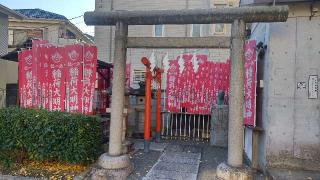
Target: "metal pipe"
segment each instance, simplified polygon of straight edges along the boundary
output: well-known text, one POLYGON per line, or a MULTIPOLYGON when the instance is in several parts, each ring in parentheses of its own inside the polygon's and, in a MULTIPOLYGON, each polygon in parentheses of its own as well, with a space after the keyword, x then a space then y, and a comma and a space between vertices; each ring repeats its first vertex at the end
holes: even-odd
POLYGON ((151 65, 150 61, 145 57, 144 56, 141 60, 141 62, 146 66, 146 70, 145 87, 145 104, 144 123, 144 152, 149 152, 150 142, 150 127, 151 119, 150 121, 151 115, 151 83, 152 77, 150 65, 151 65))
POLYGON ((121 21, 125 22, 130 25, 143 25, 166 24, 202 24, 225 23, 233 23, 234 20, 241 18, 247 23, 258 22, 285 22, 288 16, 289 6, 253 6, 251 7, 231 7, 219 9, 220 8, 204 9, 194 9, 172 10, 164 10, 142 11, 128 11, 120 10, 122 11, 97 12, 99 11, 86 12, 84 15, 84 20, 87 25, 115 25, 117 21, 121 21))
POLYGON ((155 74, 156 72, 155 78, 154 78, 157 84, 156 101, 156 141, 159 142, 160 142, 161 121, 161 75, 163 72, 164 71, 159 68, 155 68, 155 74))
POLYGON ((230 37, 128 37, 128 48, 220 48, 229 49, 231 45, 230 44, 230 37))
POLYGON ((232 42, 231 53, 230 51, 231 57, 230 92, 229 99, 229 116, 228 139, 228 165, 235 167, 241 167, 243 162, 243 110, 244 90, 243 92, 244 84, 244 61, 245 53, 244 49, 246 33, 245 29, 246 27, 244 20, 235 20, 232 25, 231 36, 232 42))
POLYGON ((122 151, 122 136, 123 116, 124 102, 125 80, 125 74, 126 54, 126 50, 127 50, 126 46, 128 30, 128 25, 123 22, 118 22, 116 25, 116 30, 115 39, 114 64, 113 71, 115 75, 113 77, 112 95, 111 110, 110 133, 109 151, 109 155, 113 156, 117 156, 121 155, 122 151))

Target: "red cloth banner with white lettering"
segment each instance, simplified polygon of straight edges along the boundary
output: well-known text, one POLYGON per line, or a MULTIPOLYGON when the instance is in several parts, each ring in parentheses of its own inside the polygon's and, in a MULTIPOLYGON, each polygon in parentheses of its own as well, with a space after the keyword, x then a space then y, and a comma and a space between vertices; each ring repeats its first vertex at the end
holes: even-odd
POLYGON ((65 84, 66 70, 64 66, 65 66, 66 55, 65 50, 63 47, 53 47, 48 49, 49 62, 49 66, 50 72, 48 80, 49 88, 49 110, 56 111, 62 111, 66 108, 64 106, 65 94, 65 84))
POLYGON ((38 96, 40 96, 40 103, 41 103, 40 107, 45 109, 49 109, 49 83, 48 81, 50 73, 51 75, 50 66, 50 60, 47 49, 48 50, 53 45, 49 44, 41 44, 38 48, 38 72, 37 70, 38 75, 37 79, 38 83, 38 87, 40 83, 40 91, 38 91, 38 96))
POLYGON ((20 103, 19 103, 21 107, 29 108, 33 106, 33 90, 34 92, 33 85, 33 77, 32 73, 33 67, 33 54, 32 50, 24 50, 19 53, 18 59, 19 57, 19 63, 18 67, 19 71, 18 75, 19 79, 19 97, 20 103))
MULTIPOLYGON (((165 106, 167 111, 172 112, 180 112, 182 111, 190 113, 199 114, 209 114, 212 107, 216 101, 216 94, 220 91, 228 92, 229 86, 229 62, 213 62, 208 60, 206 55, 198 55, 186 54, 182 56, 182 60, 179 55, 177 59, 169 61, 169 67, 167 71, 166 92, 166 101, 165 106)), ((226 93, 226 98, 228 97, 226 93)))
POLYGON ((53 111, 63 111, 88 114, 93 114, 93 101, 96 79, 97 50, 95 46, 79 45, 69 45, 58 47, 48 43, 45 41, 33 41, 32 50, 23 50, 18 54, 19 64, 19 106, 27 108, 44 108, 53 111))
POLYGON ((83 99, 83 113, 86 114, 92 114, 93 112, 93 106, 94 94, 96 78, 96 74, 97 54, 97 48, 94 46, 86 46, 85 44, 84 49, 84 57, 83 84, 83 95, 82 93, 83 99))
POLYGON ((169 68, 167 72, 166 91, 166 95, 167 99, 166 104, 166 110, 170 112, 174 112, 179 111, 179 108, 177 106, 177 94, 176 94, 178 90, 177 91, 176 85, 178 84, 179 72, 179 65, 177 60, 170 60, 169 63, 169 68))
POLYGON ((82 111, 82 96, 81 89, 82 91, 83 65, 82 63, 83 59, 83 46, 81 45, 65 45, 65 50, 67 54, 66 65, 66 99, 65 97, 66 103, 66 111, 69 112, 76 112, 81 113, 82 111))
POLYGON ((246 42, 245 47, 245 63, 244 86, 245 93, 244 100, 244 124, 254 126, 255 124, 255 104, 256 84, 256 54, 255 50, 256 42, 255 40, 251 40, 246 42))
POLYGON ((46 44, 49 42, 46 40, 32 40, 32 51, 34 59, 33 60, 32 70, 33 74, 33 90, 34 88, 33 95, 33 107, 41 107, 42 98, 41 97, 41 77, 38 77, 42 75, 39 73, 41 68, 40 62, 41 60, 40 46, 44 44, 46 44))

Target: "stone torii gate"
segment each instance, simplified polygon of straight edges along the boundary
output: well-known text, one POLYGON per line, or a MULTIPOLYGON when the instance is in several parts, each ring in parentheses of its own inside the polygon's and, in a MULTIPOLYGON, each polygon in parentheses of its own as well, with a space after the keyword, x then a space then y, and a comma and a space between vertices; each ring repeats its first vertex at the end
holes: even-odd
POLYGON ((243 7, 216 9, 196 9, 174 10, 138 11, 124 11, 86 12, 84 15, 85 24, 89 25, 116 26, 115 37, 114 66, 114 71, 112 91, 111 116, 109 151, 100 157, 98 164, 109 172, 114 171, 119 173, 121 169, 130 169, 130 161, 127 155, 122 153, 122 142, 121 138, 124 103, 125 73, 126 56, 127 48, 231 48, 231 75, 230 84, 229 107, 228 150, 228 159, 227 164, 223 163, 218 166, 217 173, 218 177, 224 179, 250 179, 251 175, 247 170, 242 168, 243 162, 243 130, 244 72, 244 48, 246 33, 246 23, 261 22, 285 22, 288 17, 289 6, 257 6, 253 7, 243 7), (232 23, 231 38, 225 37, 203 37, 199 38, 187 37, 176 37, 172 38, 166 37, 162 38, 150 37, 128 37, 128 25, 145 25, 168 24, 213 24, 216 23, 232 23))

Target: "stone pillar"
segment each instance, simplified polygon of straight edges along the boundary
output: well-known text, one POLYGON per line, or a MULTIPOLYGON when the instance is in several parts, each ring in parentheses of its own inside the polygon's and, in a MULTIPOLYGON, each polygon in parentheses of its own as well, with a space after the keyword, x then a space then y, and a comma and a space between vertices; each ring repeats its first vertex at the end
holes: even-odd
POLYGON ((252 179, 251 171, 243 167, 243 136, 244 138, 243 129, 243 113, 244 91, 244 67, 245 53, 244 49, 246 33, 246 26, 244 21, 240 19, 235 19, 232 25, 231 36, 231 64, 229 104, 229 114, 228 137, 228 160, 227 164, 223 163, 217 167, 217 174, 218 178, 222 179, 235 180, 239 180, 252 179))
POLYGON ((109 155, 113 156, 117 156, 121 155, 122 145, 122 133, 123 117, 124 117, 123 113, 125 96, 124 97, 125 91, 125 76, 126 58, 126 54, 127 46, 126 48, 128 30, 128 26, 121 22, 116 23, 115 42, 115 47, 113 67, 112 95, 111 110, 110 134, 109 147, 109 155))
POLYGON ((228 145, 228 165, 235 167, 241 167, 243 162, 243 113, 244 91, 244 61, 245 55, 244 49, 246 33, 245 28, 245 22, 242 20, 235 20, 232 25, 231 36, 231 64, 230 85, 229 106, 229 110, 228 145))
POLYGON ((122 153, 122 137, 123 116, 124 103, 125 97, 124 98, 125 90, 125 75, 126 57, 127 43, 128 25, 122 22, 117 22, 116 26, 115 41, 115 47, 113 69, 113 78, 112 93, 111 112, 110 133, 109 148, 109 152, 101 155, 98 161, 98 164, 101 169, 100 169, 99 173, 93 173, 93 177, 97 178, 99 175, 102 179, 108 177, 113 177, 117 179, 125 179, 131 173, 132 169, 128 155, 122 153))

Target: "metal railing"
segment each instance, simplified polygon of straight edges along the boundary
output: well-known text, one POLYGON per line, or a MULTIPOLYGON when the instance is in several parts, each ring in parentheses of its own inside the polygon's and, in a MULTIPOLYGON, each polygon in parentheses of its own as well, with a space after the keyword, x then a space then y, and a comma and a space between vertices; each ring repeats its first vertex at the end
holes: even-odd
POLYGON ((180 112, 176 113, 172 112, 162 112, 162 117, 161 134, 162 138, 167 139, 190 139, 198 141, 208 141, 210 137, 211 115, 209 114, 193 114, 185 112, 180 112))

